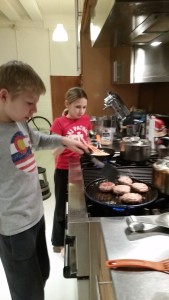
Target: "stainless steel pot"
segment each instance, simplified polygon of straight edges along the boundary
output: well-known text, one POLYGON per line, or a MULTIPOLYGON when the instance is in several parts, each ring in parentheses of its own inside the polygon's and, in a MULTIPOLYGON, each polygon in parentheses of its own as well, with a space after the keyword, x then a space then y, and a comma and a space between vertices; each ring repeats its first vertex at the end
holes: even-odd
POLYGON ((157 162, 153 164, 153 184, 157 189, 158 187, 159 191, 167 195, 169 195, 169 156, 166 157, 162 159, 157 160, 157 162))
POLYGON ((142 161, 146 160, 150 157, 151 151, 151 142, 146 139, 141 139, 138 137, 124 137, 120 143, 120 153, 121 157, 125 160, 132 161, 142 161))

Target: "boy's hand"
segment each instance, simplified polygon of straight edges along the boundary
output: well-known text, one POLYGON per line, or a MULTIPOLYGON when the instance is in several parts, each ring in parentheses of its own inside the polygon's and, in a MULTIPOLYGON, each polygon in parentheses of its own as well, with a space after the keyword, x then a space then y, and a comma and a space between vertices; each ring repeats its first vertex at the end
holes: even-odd
POLYGON ((83 154, 84 152, 88 152, 88 149, 85 143, 81 140, 82 141, 76 141, 78 140, 71 139, 68 137, 62 137, 61 141, 63 145, 70 149, 70 150, 79 154, 83 154))

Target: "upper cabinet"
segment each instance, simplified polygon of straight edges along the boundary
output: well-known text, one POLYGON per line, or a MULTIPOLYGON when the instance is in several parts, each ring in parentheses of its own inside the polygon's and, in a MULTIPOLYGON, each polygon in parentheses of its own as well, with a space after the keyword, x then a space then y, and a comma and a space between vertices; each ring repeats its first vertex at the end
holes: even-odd
POLYGON ((112 76, 112 80, 113 84, 121 84, 155 82, 169 82, 169 66, 168 61, 169 45, 160 46, 158 47, 140 46, 136 46, 132 47, 130 46, 116 47, 112 48, 111 54, 112 76))
POLYGON ((160 45, 159 47, 139 46, 133 48, 133 62, 134 60, 133 69, 133 82, 137 83, 148 82, 169 82, 169 66, 168 61, 169 45, 160 45))
POLYGON ((112 73, 111 71, 112 80, 112 83, 115 84, 126 84, 133 83, 133 51, 132 47, 128 46, 124 46, 122 47, 112 47, 111 50, 110 61, 112 73))

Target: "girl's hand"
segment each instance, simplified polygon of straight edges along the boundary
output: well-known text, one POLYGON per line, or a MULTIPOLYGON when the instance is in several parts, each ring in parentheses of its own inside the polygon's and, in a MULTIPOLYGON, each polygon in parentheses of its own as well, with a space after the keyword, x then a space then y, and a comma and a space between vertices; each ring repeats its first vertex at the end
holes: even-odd
POLYGON ((79 154, 83 154, 84 152, 88 152, 88 149, 85 142, 83 138, 80 138, 79 142, 78 140, 71 139, 68 137, 62 137, 61 141, 63 145, 70 149, 70 150, 79 154))

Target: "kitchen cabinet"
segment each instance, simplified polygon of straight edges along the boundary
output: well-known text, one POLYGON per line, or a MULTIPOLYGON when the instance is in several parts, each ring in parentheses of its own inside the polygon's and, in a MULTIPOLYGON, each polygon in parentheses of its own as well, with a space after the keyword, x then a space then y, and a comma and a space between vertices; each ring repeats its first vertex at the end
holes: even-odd
POLYGON ((145 46, 135 46, 133 49, 134 57, 133 80, 135 83, 156 82, 169 82, 169 66, 168 61, 169 45, 161 45, 157 47, 145 46))
POLYGON ((141 83, 145 83, 150 82, 148 83, 159 82, 169 82, 169 65, 165 63, 168 61, 169 45, 165 45, 157 47, 152 47, 148 45, 146 46, 132 46, 134 47, 129 46, 117 47, 111 49, 112 73, 112 84, 122 84, 141 83))
POLYGON ((126 46, 122 47, 115 47, 111 49, 111 57, 110 62, 112 66, 112 84, 128 84, 133 83, 133 54, 132 47, 130 46, 126 46))
POLYGON ((115 300, 115 298, 113 286, 112 279, 110 275, 109 269, 105 268, 105 264, 107 253, 106 255, 105 247, 103 239, 102 235, 100 245, 101 249, 100 260, 101 258, 100 265, 100 271, 98 277, 98 288, 99 292, 100 300, 115 300))

